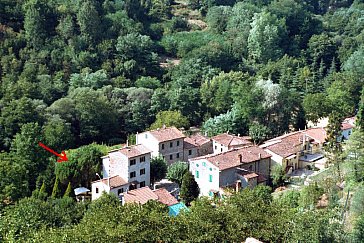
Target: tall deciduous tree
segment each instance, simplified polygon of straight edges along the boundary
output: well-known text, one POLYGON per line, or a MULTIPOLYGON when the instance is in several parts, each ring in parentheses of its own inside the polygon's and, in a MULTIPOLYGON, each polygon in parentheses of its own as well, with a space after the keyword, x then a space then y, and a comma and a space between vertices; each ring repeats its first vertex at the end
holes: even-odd
POLYGON ((92 43, 97 40, 100 36, 101 28, 101 23, 99 15, 92 0, 87 0, 82 3, 77 14, 77 20, 80 27, 81 33, 84 37, 85 39, 91 43, 92 43))
POLYGON ((186 172, 187 174, 188 170, 188 164, 185 162, 178 161, 172 164, 168 167, 167 178, 172 181, 175 182, 181 187, 183 178, 186 172))
POLYGON ((162 157, 154 157, 151 159, 150 172, 150 176, 152 185, 153 183, 162 179, 165 178, 167 171, 167 164, 164 158, 162 157))
POLYGON ((259 63, 265 63, 271 60, 275 60, 279 58, 283 55, 284 51, 281 44, 286 35, 286 28, 285 23, 283 19, 279 19, 274 15, 266 11, 261 12, 255 15, 251 24, 251 28, 248 39, 248 44, 249 56, 255 61, 259 63))
POLYGON ((156 117, 156 121, 152 124, 150 128, 153 129, 161 128, 164 125, 168 127, 173 126, 177 127, 178 128, 188 128, 189 124, 189 123, 186 117, 183 116, 180 111, 162 111, 158 113, 156 117))

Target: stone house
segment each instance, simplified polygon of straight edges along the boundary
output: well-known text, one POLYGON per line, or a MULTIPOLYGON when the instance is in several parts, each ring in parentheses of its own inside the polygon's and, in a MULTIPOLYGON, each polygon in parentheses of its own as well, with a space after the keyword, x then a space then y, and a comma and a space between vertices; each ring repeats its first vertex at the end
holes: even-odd
POLYGON ((152 157, 160 156, 164 157, 168 165, 170 165, 175 162, 184 160, 184 143, 185 135, 181 131, 174 127, 162 128, 158 129, 136 134, 136 144, 142 144, 153 152, 151 152, 152 157))
POLYGON ((213 148, 211 139, 199 133, 192 135, 184 139, 184 160, 187 161, 189 159, 209 154, 213 153, 213 148))
POLYGON ((190 164, 190 170, 199 186, 200 190, 200 195, 205 196, 211 196, 215 193, 224 193, 224 187, 246 187, 248 186, 253 187, 258 184, 261 183, 265 184, 270 175, 271 159, 271 155, 266 152, 258 146, 251 146, 238 149, 234 149, 218 154, 213 154, 195 158, 189 160, 190 164))
POLYGON ((251 138, 247 136, 239 136, 241 135, 236 136, 231 134, 225 133, 212 137, 211 139, 213 142, 213 153, 215 154, 225 152, 232 149, 239 148, 252 145, 251 138))
POLYGON ((103 179, 92 182, 92 201, 100 197, 104 191, 108 193, 112 192, 117 195, 126 191, 146 186, 150 186, 150 167, 151 151, 141 144, 110 151, 106 156, 102 157, 103 169, 102 176, 103 174, 103 179))

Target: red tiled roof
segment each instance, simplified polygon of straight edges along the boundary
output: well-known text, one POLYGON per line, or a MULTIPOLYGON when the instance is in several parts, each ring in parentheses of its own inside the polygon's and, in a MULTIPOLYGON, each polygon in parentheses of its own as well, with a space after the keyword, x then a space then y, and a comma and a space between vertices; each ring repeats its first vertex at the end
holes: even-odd
POLYGON ((149 131, 149 133, 157 139, 157 141, 162 142, 178 139, 183 138, 185 138, 185 136, 180 130, 175 127, 170 127, 166 128, 162 128, 154 130, 149 131))
POLYGON ((215 136, 211 139, 227 147, 231 147, 244 146, 251 145, 252 143, 251 141, 247 140, 248 137, 246 136, 242 137, 229 134, 225 133, 215 136))
POLYGON ((106 185, 108 185, 110 181, 110 184, 110 188, 115 188, 128 184, 128 182, 123 179, 123 178, 118 175, 114 176, 113 176, 109 178, 105 178, 100 180, 94 181, 92 183, 102 182, 103 183, 106 185))
POLYGON ((351 129, 355 127, 354 125, 347 122, 343 122, 341 125, 341 130, 346 130, 351 129))
POLYGON ((178 203, 178 200, 173 196, 164 188, 161 188, 153 191, 158 197, 158 201, 165 205, 170 206, 178 203))
POLYGON ((189 137, 186 137, 184 140, 184 148, 187 149, 197 147, 207 143, 210 142, 210 139, 207 137, 200 134, 195 134, 189 137))
POLYGON ((326 141, 327 135, 326 130, 324 128, 320 128, 320 127, 318 128, 310 128, 303 131, 305 134, 312 138, 317 142, 320 143, 324 143, 326 141))
POLYGON ((239 166, 243 163, 249 163, 263 159, 269 158, 272 156, 261 148, 257 146, 249 146, 251 147, 246 147, 238 149, 234 149, 223 153, 204 156, 191 159, 191 161, 197 161, 195 160, 205 159, 216 166, 221 170, 223 170, 239 166))
POLYGON ((289 156, 298 152, 297 148, 302 142, 303 135, 299 132, 295 132, 293 133, 284 135, 268 141, 264 144, 261 146, 285 158, 289 156))
POLYGON ((152 151, 144 146, 140 144, 139 145, 135 145, 128 147, 123 148, 119 150, 118 151, 123 154, 129 158, 130 158, 143 155, 146 154, 151 153, 152 151))
POLYGON ((150 200, 158 200, 158 196, 148 187, 143 187, 141 188, 140 188, 123 193, 125 203, 137 203, 144 204, 148 202, 150 200))

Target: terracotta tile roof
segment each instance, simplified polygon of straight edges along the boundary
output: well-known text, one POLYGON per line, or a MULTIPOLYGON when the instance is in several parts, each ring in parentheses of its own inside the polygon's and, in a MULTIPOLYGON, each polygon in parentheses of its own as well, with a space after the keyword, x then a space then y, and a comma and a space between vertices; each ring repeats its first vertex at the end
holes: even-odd
POLYGON ((209 138, 201 134, 195 134, 189 137, 186 137, 184 140, 184 148, 187 149, 201 146, 211 141, 209 138))
POLYGON ((181 138, 185 138, 185 136, 180 130, 175 127, 170 127, 166 128, 162 128, 154 130, 149 131, 149 133, 157 139, 157 141, 162 142, 173 140, 181 138))
POLYGON ((269 140, 264 144, 261 147, 269 150, 276 154, 277 154, 285 158, 289 156, 298 152, 300 148, 297 147, 302 143, 303 136, 301 132, 293 132, 295 133, 286 134, 282 136, 269 140))
MULTIPOLYGON (((118 175, 110 177, 110 188, 115 188, 128 184, 128 182, 118 175)), ((103 179, 91 182, 94 183, 101 182, 105 184, 106 185, 108 185, 109 181, 108 177, 103 179)))
POLYGON ((253 143, 247 139, 248 137, 246 136, 242 137, 229 134, 225 133, 215 136, 211 139, 227 147, 240 147, 250 145, 253 143))
POLYGON ((140 188, 123 193, 125 203, 137 203, 144 204, 148 202, 150 200, 158 200, 158 196, 148 187, 143 187, 141 188, 140 188))
POLYGON ((152 152, 151 150, 140 144, 138 145, 134 145, 129 147, 125 147, 119 150, 118 151, 123 154, 129 158, 135 157, 150 153, 152 152))
POLYGON ((351 129, 355 127, 354 125, 347 122, 343 122, 341 125, 341 130, 346 130, 351 129))
POLYGON ((326 130, 324 128, 320 127, 318 128, 310 128, 303 131, 304 133, 310 137, 316 141, 314 142, 323 143, 326 141, 327 135, 326 130))
POLYGON ((173 196, 164 188, 161 188, 153 191, 158 197, 158 201, 165 205, 170 206, 179 203, 177 199, 173 196))
POLYGON ((270 158, 272 156, 261 148, 257 146, 249 146, 251 147, 246 147, 238 149, 234 149, 229 151, 218 154, 214 154, 205 156, 198 157, 190 160, 190 161, 194 161, 198 160, 205 159, 216 166, 221 170, 223 170, 235 167, 245 163, 249 163, 257 161, 261 158, 262 159, 270 158))

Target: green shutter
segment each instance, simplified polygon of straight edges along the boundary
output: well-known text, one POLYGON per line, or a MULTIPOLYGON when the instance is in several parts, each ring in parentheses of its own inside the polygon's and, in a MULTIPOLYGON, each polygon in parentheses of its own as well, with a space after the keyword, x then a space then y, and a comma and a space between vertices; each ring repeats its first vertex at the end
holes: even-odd
POLYGON ((209 175, 209 182, 212 182, 212 175, 209 175))
POLYGON ((199 171, 196 171, 196 178, 199 178, 199 171))

